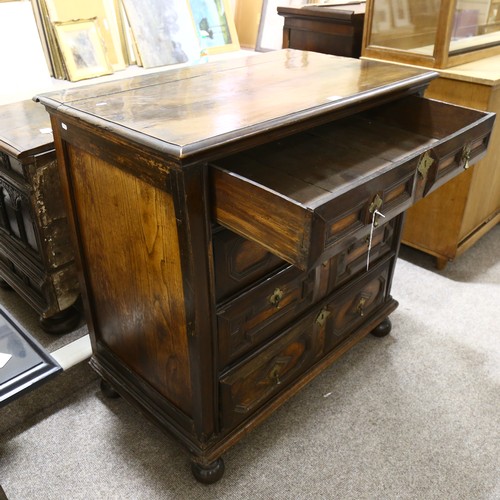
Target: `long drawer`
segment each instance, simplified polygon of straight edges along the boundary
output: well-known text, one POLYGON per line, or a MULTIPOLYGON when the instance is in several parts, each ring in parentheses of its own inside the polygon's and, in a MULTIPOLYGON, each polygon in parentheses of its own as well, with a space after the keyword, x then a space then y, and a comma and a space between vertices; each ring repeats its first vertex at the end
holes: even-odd
POLYGON ((309 269, 350 245, 368 232, 370 225, 379 223, 381 212, 387 221, 404 211, 433 187, 446 172, 469 166, 484 153, 494 120, 494 115, 412 96, 392 103, 390 116, 383 112, 369 111, 214 162, 211 168, 211 181, 214 205, 214 218, 218 223, 251 240, 258 242, 278 256, 304 270, 309 269))

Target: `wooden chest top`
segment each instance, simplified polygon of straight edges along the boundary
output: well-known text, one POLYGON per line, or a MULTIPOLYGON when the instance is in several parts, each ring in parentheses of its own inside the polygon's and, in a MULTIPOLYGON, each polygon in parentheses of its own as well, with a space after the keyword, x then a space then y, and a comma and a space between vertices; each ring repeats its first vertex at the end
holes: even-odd
POLYGON ((425 86, 438 74, 432 71, 403 67, 372 61, 364 61, 290 49, 277 51, 151 74, 124 80, 47 94, 37 97, 42 103, 53 110, 59 109, 65 117, 81 119, 95 127, 121 135, 141 145, 145 145, 165 154, 175 161, 204 155, 213 148, 224 149, 225 153, 235 151, 234 143, 241 143, 248 139, 261 135, 268 140, 270 131, 274 132, 288 128, 290 133, 299 131, 325 116, 332 120, 332 113, 350 114, 355 107, 370 107, 390 99, 391 95, 400 95, 425 86))
POLYGON ((28 156, 48 151, 54 149, 53 136, 51 130, 50 119, 48 114, 44 108, 38 104, 30 100, 25 100, 18 102, 0 106, 0 149, 4 152, 20 160, 28 156))

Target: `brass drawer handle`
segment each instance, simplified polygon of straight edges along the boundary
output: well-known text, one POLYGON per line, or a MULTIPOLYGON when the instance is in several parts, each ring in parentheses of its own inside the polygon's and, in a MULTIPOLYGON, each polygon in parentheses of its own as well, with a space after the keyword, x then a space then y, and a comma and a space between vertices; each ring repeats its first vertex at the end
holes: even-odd
POLYGON ((366 301, 366 298, 361 298, 357 306, 357 311, 360 316, 363 317, 365 313, 364 310, 365 305, 366 301))
POLYGON ((269 298, 269 302, 277 308, 279 308, 280 303, 283 298, 284 294, 283 290, 279 289, 281 288, 276 288, 273 293, 269 298))
POLYGON ((466 170, 470 167, 469 162, 471 158, 471 149, 470 145, 465 145, 463 149, 461 159, 461 163, 463 166, 464 170, 466 170))
POLYGON ((281 383, 281 381, 279 377, 280 375, 280 370, 279 365, 275 365, 277 366, 274 366, 269 375, 270 375, 270 378, 274 381, 276 385, 280 385, 281 383))

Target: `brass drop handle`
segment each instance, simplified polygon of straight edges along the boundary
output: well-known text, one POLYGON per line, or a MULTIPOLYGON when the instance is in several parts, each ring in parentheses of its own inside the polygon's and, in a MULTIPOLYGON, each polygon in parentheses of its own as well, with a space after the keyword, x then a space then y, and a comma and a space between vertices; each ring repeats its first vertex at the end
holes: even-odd
POLYGON ((280 375, 280 370, 278 365, 277 365, 275 366, 274 366, 270 373, 270 378, 274 381, 276 385, 280 385, 281 383, 281 381, 279 377, 280 375))
POLYGON ((461 163, 463 164, 463 168, 466 170, 470 167, 469 162, 471 158, 471 149, 469 145, 465 145, 462 152, 461 163))
POLYGON ((365 313, 364 311, 364 307, 366 302, 366 298, 361 298, 357 306, 357 311, 360 316, 363 317, 365 313))
POLYGON ((272 294, 269 299, 269 302, 277 308, 278 308, 282 299, 283 299, 284 293, 280 288, 276 288, 272 294))

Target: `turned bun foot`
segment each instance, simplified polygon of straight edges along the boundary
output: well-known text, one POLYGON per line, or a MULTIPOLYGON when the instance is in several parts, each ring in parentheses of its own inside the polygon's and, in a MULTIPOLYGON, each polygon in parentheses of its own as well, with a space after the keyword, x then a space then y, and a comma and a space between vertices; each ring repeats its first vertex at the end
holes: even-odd
POLYGON ((39 321, 41 327, 46 333, 55 334, 62 334, 67 333, 75 329, 80 322, 81 316, 80 310, 76 306, 71 306, 66 309, 54 315, 47 318, 41 317, 39 321))
POLYGON ((102 379, 101 378, 100 385, 100 389, 102 393, 106 398, 111 399, 115 399, 120 397, 120 395, 106 380, 102 379))
POLYGON ((387 318, 384 320, 376 327, 370 333, 376 337, 384 337, 389 334, 392 328, 392 324, 389 318, 387 318))
POLYGON ((224 462, 222 458, 219 458, 210 464, 206 465, 202 465, 196 462, 191 462, 191 469, 194 476, 198 481, 204 484, 211 484, 216 482, 221 479, 224 473, 225 467, 224 462))

